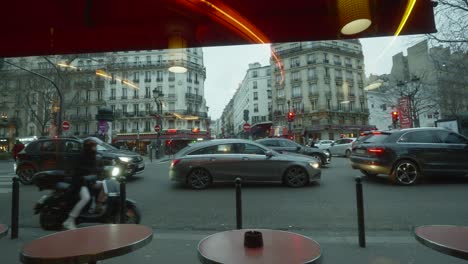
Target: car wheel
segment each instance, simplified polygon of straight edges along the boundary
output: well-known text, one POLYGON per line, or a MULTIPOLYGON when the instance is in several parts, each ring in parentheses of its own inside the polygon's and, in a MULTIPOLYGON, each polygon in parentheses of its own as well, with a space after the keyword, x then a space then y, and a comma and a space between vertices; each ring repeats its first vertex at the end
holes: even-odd
POLYGON ((417 165, 417 164, 412 161, 408 160, 402 160, 397 162, 391 174, 391 175, 390 179, 395 183, 402 185, 411 185, 417 182, 421 177, 419 169, 417 165))
POLYGON ((350 150, 346 150, 345 155, 345 157, 349 158, 351 154, 351 151, 350 150))
POLYGON ((35 171, 33 167, 29 165, 23 165, 25 166, 21 166, 17 171, 17 175, 19 176, 19 179, 23 185, 28 185, 32 184, 32 180, 33 176, 35 173, 35 171))
POLYGON ((212 181, 211 174, 210 176, 209 172, 204 169, 200 168, 196 168, 191 171, 187 177, 187 183, 191 188, 196 189, 204 189, 209 186, 209 185, 212 181))
POLYGON ((362 173, 363 174, 368 177, 375 177, 379 174, 375 173, 371 173, 369 172, 364 170, 360 170, 362 173))
POLYGON ((286 172, 284 177, 284 181, 287 186, 296 188, 304 186, 309 183, 308 175, 305 169, 301 167, 297 166, 296 166, 289 168, 286 172))
POLYGON ((313 154, 311 157, 316 160, 317 160, 318 164, 319 162, 319 167, 322 167, 323 163, 324 165, 323 158, 318 154, 313 154))

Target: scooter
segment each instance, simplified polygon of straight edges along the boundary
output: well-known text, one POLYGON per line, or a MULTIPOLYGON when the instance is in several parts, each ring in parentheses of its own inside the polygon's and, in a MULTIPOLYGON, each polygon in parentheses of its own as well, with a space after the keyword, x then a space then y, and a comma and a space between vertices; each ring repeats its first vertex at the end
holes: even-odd
MULTIPOLYGON (((79 199, 79 194, 71 188, 71 178, 68 173, 62 170, 50 170, 37 173, 33 176, 33 183, 41 190, 52 190, 52 192, 40 198, 34 209, 34 213, 40 215, 40 226, 45 230, 59 230, 63 228, 62 224, 67 218, 69 213, 72 209, 79 199)), ((120 168, 113 166, 104 166, 100 173, 96 175, 85 176, 84 179, 88 187, 93 198, 82 210, 80 215, 76 219, 76 224, 85 223, 119 223, 120 219, 120 189, 119 180, 126 180, 120 176, 120 168), (102 191, 92 188, 99 179, 104 179, 101 181, 104 197, 101 197, 100 210, 93 209, 94 201, 98 201, 98 194, 102 191)), ((125 211, 125 223, 130 223, 139 224, 141 220, 141 214, 134 201, 126 198, 125 211)))

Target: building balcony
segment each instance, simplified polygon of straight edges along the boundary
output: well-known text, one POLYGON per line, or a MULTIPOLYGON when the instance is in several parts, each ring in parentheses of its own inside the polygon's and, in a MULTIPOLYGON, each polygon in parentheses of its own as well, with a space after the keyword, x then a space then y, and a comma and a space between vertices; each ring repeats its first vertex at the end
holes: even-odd
POLYGON ((126 96, 121 96, 121 100, 127 100, 129 98, 126 96))
POLYGON ((199 84, 199 82, 200 81, 196 80, 195 79, 194 84, 199 84))
POLYGON ((96 80, 95 83, 95 88, 98 89, 104 89, 105 85, 105 81, 103 80, 96 80))
POLYGON ((334 61, 334 65, 341 66, 342 66, 342 63, 338 61, 334 61))
POLYGON ((74 114, 69 116, 70 121, 78 122, 89 121, 95 120, 93 119, 91 114, 74 114))
POLYGON ((323 62, 323 63, 328 64, 329 64, 329 60, 328 59, 324 59, 323 62))
POLYGON ((298 84, 302 83, 302 79, 291 79, 290 83, 291 81, 291 84, 298 84))
POLYGON ((163 78, 156 78, 156 82, 163 82, 163 78))
POLYGON ((133 81, 131 82, 135 83, 139 83, 141 81, 138 79, 133 79, 133 81))
POLYGON ((336 85, 342 85, 343 83, 343 78, 341 77, 335 77, 335 81, 336 85))
POLYGON ((115 96, 111 96, 110 98, 109 96, 109 100, 113 100, 111 101, 116 100, 116 97, 115 96))
POLYGON ((146 79, 145 77, 144 82, 146 83, 150 83, 151 81, 151 79, 146 79))
POLYGON ((185 96, 186 100, 200 102, 202 102, 203 98, 201 95, 190 93, 186 93, 185 96))
POLYGON ((308 66, 309 65, 317 63, 316 62, 316 60, 310 60, 312 61, 307 61, 308 66))
POLYGON ((302 98, 302 94, 293 94, 291 99, 295 101, 302 100, 303 96, 302 98))
POLYGON ((174 82, 175 81, 175 77, 170 78, 172 77, 168 78, 169 83, 170 82, 174 82))
POLYGON ((346 63, 345 66, 347 68, 352 68, 352 64, 346 63))

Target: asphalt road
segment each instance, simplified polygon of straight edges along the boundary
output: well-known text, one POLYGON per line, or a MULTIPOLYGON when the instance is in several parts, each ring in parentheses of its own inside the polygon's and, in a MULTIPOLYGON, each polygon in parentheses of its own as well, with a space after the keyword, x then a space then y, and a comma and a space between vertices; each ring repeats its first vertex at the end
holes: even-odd
MULTIPOLYGON (((352 170, 346 158, 334 157, 331 164, 322 170, 322 180, 320 184, 297 189, 290 188, 279 185, 253 185, 243 186, 243 201, 244 227, 288 230, 308 235, 315 234, 322 237, 325 243, 335 243, 333 236, 352 239, 354 244, 357 231, 355 177, 361 175, 359 171, 352 170)), ((137 201, 143 216, 143 224, 153 227, 160 238, 169 240, 162 247, 169 247, 173 240, 182 239, 186 245, 193 245, 206 234, 235 228, 235 194, 233 184, 213 186, 207 190, 196 191, 170 182, 168 178, 169 162, 147 162, 146 171, 129 182, 127 188, 127 196, 137 201)), ((424 252, 424 248, 413 241, 411 232, 414 227, 427 224, 444 224, 467 225, 468 207, 463 205, 468 189, 468 178, 441 178, 427 180, 417 186, 392 186, 383 176, 375 179, 363 178, 366 229, 369 235, 376 234, 371 240, 375 243, 388 243, 395 234, 394 243, 408 243, 424 252)), ((21 186, 20 213, 20 227, 34 234, 39 231, 38 217, 32 214, 32 206, 42 194, 34 186, 21 186)), ((0 222, 9 224, 10 210, 10 193, 0 191, 0 222)), ((12 163, 2 162, 0 166, 0 173, 7 176, 12 167, 12 163)), ((4 183, 0 188, 8 188, 4 183)), ((188 255, 193 255, 191 250, 188 255)))
MULTIPOLYGON (((359 171, 351 169, 346 158, 334 157, 331 164, 322 170, 322 179, 320 185, 314 185, 303 188, 295 189, 279 185, 253 185, 243 186, 243 202, 244 226, 251 227, 296 230, 327 230, 335 232, 356 230, 356 208, 355 177, 361 175, 359 171)), ((147 162, 146 171, 129 182, 127 186, 127 196, 137 201, 143 216, 143 223, 156 229, 169 230, 223 230, 235 228, 235 195, 233 185, 218 185, 202 191, 193 190, 169 181, 168 176, 169 162, 147 162)), ((416 186, 396 186, 389 184, 383 176, 376 179, 363 178, 366 228, 370 230, 383 231, 407 231, 424 224, 467 224, 468 207, 462 205, 468 189, 468 178, 450 179, 440 178, 428 180, 416 186)), ((33 186, 21 186, 20 212, 21 218, 21 226, 30 227, 39 227, 37 217, 32 214, 32 208, 35 202, 42 194, 33 186)), ((0 171, 3 175, 0 196, 0 208, 9 208, 10 197, 8 179, 12 167, 11 163, 1 162, 0 171)), ((8 222, 9 213, 1 213, 0 222, 8 222)))

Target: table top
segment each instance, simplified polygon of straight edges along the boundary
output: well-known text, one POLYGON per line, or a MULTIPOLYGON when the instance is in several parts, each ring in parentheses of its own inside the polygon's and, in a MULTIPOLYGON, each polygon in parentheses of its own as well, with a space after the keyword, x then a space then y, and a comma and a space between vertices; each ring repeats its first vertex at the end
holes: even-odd
POLYGON ((442 253, 463 259, 468 260, 468 227, 461 226, 443 225, 430 225, 426 226, 417 227, 414 232, 417 240, 424 245, 429 247, 442 253))
POLYGON ((108 225, 101 225, 76 229, 52 234, 33 241, 24 246, 21 252, 20 257, 22 263, 54 263, 84 263, 106 259, 126 254, 136 250, 146 245, 151 242, 153 235, 153 230, 143 225, 125 224, 112 224, 108 225))
POLYGON ((8 230, 9 230, 8 226, 4 225, 5 224, 0 224, 0 238, 1 238, 7 235, 8 234, 8 230))
POLYGON ((291 264, 318 263, 321 257, 321 249, 319 244, 310 238, 294 233, 284 231, 263 229, 242 229, 217 233, 203 239, 198 246, 199 259, 203 264, 221 263, 226 264, 231 263, 236 264, 240 263, 247 264, 261 263, 278 264, 291 264), (264 247, 252 249, 244 247, 244 233, 247 231, 258 231, 262 233, 264 247))

